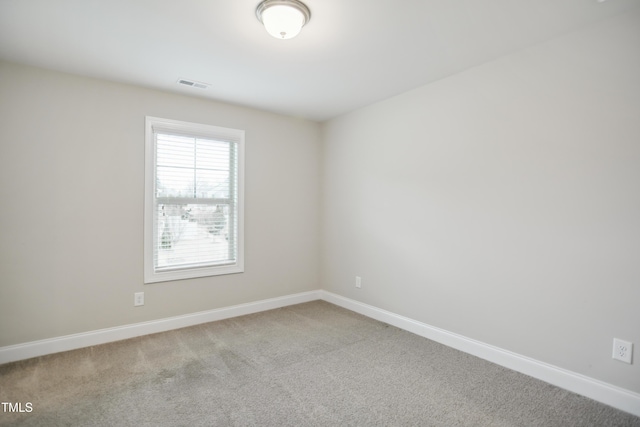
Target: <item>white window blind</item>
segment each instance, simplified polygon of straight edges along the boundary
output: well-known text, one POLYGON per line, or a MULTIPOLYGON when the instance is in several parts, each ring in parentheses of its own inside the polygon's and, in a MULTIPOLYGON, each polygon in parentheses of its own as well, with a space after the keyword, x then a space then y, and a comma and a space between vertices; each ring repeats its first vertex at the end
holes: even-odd
POLYGON ((241 179, 243 152, 244 132, 236 130, 147 117, 147 159, 145 231, 145 283, 239 272, 243 271, 242 252, 242 192, 241 179))

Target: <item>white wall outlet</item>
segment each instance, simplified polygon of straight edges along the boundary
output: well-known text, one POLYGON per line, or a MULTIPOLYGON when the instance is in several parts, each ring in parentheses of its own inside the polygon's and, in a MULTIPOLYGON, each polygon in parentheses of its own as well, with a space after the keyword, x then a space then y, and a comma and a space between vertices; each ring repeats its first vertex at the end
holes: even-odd
POLYGON ((144 292, 136 292, 138 293, 134 293, 134 306, 143 306, 144 304, 144 292))
POLYGON ((361 278, 360 276, 356 276, 355 279, 355 287, 357 288, 361 288, 361 278))
POLYGON ((633 344, 630 342, 615 338, 614 337, 613 344, 613 358, 630 364, 632 363, 633 344))

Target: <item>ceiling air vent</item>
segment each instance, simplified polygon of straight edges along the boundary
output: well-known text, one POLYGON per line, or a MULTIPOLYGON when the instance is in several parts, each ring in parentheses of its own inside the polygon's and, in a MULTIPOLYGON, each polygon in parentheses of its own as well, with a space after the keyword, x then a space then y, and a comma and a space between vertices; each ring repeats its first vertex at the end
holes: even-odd
POLYGON ((200 89, 206 89, 210 87, 211 85, 207 83, 195 81, 194 80, 182 79, 178 79, 177 83, 183 85, 200 89))

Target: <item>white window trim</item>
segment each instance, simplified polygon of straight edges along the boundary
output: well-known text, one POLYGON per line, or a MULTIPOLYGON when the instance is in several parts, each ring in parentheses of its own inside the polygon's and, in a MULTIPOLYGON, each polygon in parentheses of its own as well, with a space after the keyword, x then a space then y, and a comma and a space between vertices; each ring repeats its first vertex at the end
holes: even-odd
POLYGON ((145 194, 144 217, 144 284, 152 283, 244 272, 244 144, 245 132, 241 130, 146 116, 145 123, 145 194), (169 131, 184 133, 193 136, 199 136, 213 139, 233 142, 237 144, 237 240, 236 244, 237 256, 236 263, 217 266, 198 267, 155 272, 153 259, 154 237, 153 217, 155 206, 154 200, 155 194, 155 169, 156 157, 154 130, 169 131))

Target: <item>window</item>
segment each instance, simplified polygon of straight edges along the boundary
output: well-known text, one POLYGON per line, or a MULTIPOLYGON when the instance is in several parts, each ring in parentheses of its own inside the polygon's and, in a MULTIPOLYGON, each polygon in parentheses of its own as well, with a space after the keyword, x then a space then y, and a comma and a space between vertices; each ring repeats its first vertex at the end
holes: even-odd
POLYGON ((243 173, 244 131, 146 116, 144 256, 145 269, 143 278, 147 283, 242 272, 244 268, 243 261, 243 173))

